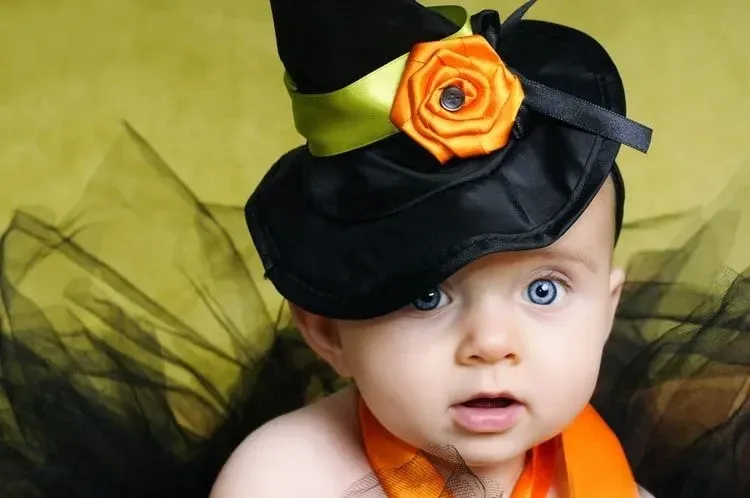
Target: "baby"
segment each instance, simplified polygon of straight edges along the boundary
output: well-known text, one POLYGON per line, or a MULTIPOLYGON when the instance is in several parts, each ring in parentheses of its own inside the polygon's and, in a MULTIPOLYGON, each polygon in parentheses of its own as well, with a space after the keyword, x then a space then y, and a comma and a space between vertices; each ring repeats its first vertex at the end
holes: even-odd
POLYGON ((620 143, 645 151, 650 143, 650 130, 624 117, 624 92, 613 62, 593 39, 568 27, 520 19, 533 0, 501 22, 496 12, 484 11, 470 18, 461 7, 425 8, 410 0, 345 1, 340 0, 272 1, 277 40, 297 127, 308 143, 284 155, 266 176, 246 205, 247 222, 269 278, 290 303, 294 321, 309 347, 355 386, 267 423, 247 438, 223 469, 212 494, 212 498, 353 497, 352 484, 367 482, 387 496, 484 496, 445 472, 447 456, 434 448, 451 448, 466 465, 465 473, 510 497, 622 497, 651 496, 636 484, 617 439, 589 404, 624 280, 624 271, 613 266, 613 251, 623 219, 624 185, 614 160, 620 143))
MULTIPOLYGON (((612 265, 615 193, 609 180, 574 225, 555 243, 544 249, 493 254, 477 259, 403 309, 381 317, 354 321, 329 319, 292 306, 294 318, 307 343, 341 375, 353 378, 357 385, 270 422, 251 435, 230 460, 216 486, 214 498, 267 497, 335 497, 371 470, 364 451, 357 411, 357 398, 361 395, 370 411, 393 435, 415 447, 445 443, 453 445, 476 474, 489 477, 509 494, 522 470, 527 450, 561 433, 586 406, 595 386, 604 344, 610 329, 625 273, 612 265)), ((557 479, 548 496, 568 496, 563 488, 566 479, 557 479)))

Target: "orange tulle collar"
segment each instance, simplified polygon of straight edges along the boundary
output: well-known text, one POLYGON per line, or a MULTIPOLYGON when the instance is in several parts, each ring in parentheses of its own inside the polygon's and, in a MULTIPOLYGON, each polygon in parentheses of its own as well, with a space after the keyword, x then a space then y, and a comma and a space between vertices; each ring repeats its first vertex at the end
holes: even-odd
MULTIPOLYGON (((637 486, 622 448, 617 438, 592 406, 587 406, 565 431, 560 436, 536 447, 531 450, 525 467, 510 498, 546 498, 556 474, 555 463, 564 460, 567 474, 567 498, 588 498, 605 496, 609 498, 635 498, 638 494, 637 486), (564 459, 559 459, 559 451, 563 452, 564 459)), ((411 498, 442 497, 445 484, 442 477, 426 457, 388 432, 377 420, 360 397, 359 404, 359 416, 365 449, 369 462, 389 498, 411 498)))

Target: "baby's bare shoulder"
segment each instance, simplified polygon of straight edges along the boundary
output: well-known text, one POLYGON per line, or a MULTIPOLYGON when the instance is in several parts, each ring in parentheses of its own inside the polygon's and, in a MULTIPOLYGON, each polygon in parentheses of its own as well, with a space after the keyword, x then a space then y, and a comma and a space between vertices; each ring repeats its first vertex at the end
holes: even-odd
POLYGON ((355 406, 348 393, 339 393, 314 404, 273 420, 252 433, 235 451, 223 469, 212 491, 211 498, 245 498, 262 496, 269 498, 327 497, 338 496, 354 481, 370 470, 361 449, 355 406))

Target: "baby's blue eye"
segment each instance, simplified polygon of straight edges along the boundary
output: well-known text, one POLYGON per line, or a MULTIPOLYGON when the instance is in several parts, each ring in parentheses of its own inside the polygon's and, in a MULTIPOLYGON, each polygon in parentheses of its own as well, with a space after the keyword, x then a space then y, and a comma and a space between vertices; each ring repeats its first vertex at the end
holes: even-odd
POLYGON ((421 311, 430 311, 438 308, 444 299, 444 294, 439 288, 431 288, 422 295, 413 301, 412 304, 415 308, 421 311))
POLYGON ((560 291, 559 283, 549 279, 538 279, 530 284, 527 289, 527 298, 534 304, 546 306, 552 304, 556 299, 560 291))

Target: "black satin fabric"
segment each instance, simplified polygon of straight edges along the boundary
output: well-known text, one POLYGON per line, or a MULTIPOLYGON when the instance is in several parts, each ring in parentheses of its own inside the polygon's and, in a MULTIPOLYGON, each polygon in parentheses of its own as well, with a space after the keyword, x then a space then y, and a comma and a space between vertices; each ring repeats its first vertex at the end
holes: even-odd
MULTIPOLYGON (((402 307, 474 259, 491 252, 539 248, 556 241, 580 215, 613 169, 620 144, 539 114, 530 109, 523 109, 509 146, 485 156, 452 160, 443 166, 407 136, 398 134, 363 148, 333 157, 314 158, 304 146, 282 155, 245 205, 247 222, 270 279, 282 295, 302 307, 321 315, 351 319, 370 318, 402 307)), ((616 67, 604 49, 592 38, 574 29, 539 21, 521 21, 498 41, 498 51, 507 64, 527 78, 568 93, 621 114, 625 112, 624 90, 616 67)), ((619 203, 622 207, 624 189, 618 184, 619 203)))

